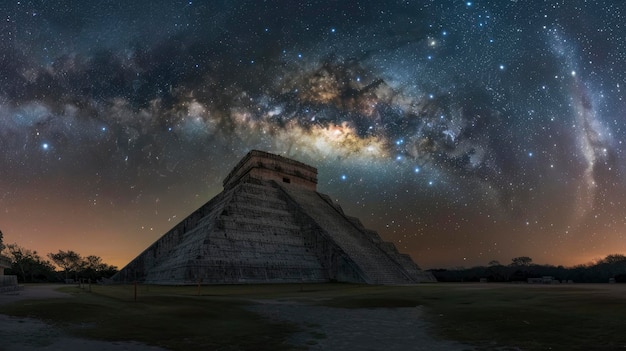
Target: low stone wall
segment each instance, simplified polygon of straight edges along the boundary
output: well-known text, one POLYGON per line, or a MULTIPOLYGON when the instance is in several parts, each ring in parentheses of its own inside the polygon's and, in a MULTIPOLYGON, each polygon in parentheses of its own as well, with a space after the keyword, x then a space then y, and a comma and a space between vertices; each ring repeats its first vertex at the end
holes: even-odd
POLYGON ((2 275, 2 270, 6 268, 10 268, 11 266, 11 261, 8 257, 0 255, 0 275, 2 275))
POLYGON ((0 287, 11 286, 16 286, 18 285, 17 276, 13 275, 0 275, 0 287))

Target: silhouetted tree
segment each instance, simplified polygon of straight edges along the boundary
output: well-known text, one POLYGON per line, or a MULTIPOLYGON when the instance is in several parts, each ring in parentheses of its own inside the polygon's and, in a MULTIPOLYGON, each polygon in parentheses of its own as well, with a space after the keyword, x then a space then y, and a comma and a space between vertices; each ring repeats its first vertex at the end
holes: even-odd
POLYGON ((33 256, 37 253, 19 246, 16 244, 11 244, 7 246, 8 250, 9 256, 12 262, 12 268, 16 268, 15 269, 20 277, 21 274, 22 281, 26 281, 26 272, 29 262, 33 260, 33 256))
POLYGON ((509 268, 504 266, 500 264, 500 262, 496 260, 493 260, 488 263, 489 266, 486 271, 487 277, 489 281, 496 282, 503 282, 509 280, 509 268))
POLYGON ((516 257, 512 259, 512 265, 515 266, 528 266, 532 263, 532 259, 530 257, 526 256, 519 256, 521 257, 516 257))
POLYGON ((612 255, 607 255, 604 259, 600 260, 599 264, 600 263, 613 264, 625 264, 626 262, 626 256, 621 254, 610 254, 612 255))
POLYGON ((91 255, 84 258, 83 270, 81 273, 81 277, 92 279, 95 281, 104 278, 109 278, 117 272, 117 267, 109 265, 103 262, 99 256, 91 255))
POLYGON ((10 244, 6 246, 8 256, 12 264, 11 269, 14 275, 15 273, 24 282, 47 281, 55 280, 54 277, 55 274, 54 269, 50 263, 40 257, 36 251, 32 251, 15 244, 10 244))
POLYGON ((62 268, 65 273, 65 279, 67 280, 70 273, 74 273, 76 279, 78 279, 78 272, 82 269, 83 260, 79 254, 71 250, 66 251, 61 250, 57 253, 49 253, 48 256, 59 268, 62 268))
POLYGON ((618 254, 611 254, 602 259, 599 259, 594 262, 586 264, 581 264, 571 267, 532 264, 532 258, 525 256, 513 258, 511 264, 506 266, 497 264, 497 261, 490 261, 486 267, 458 268, 449 270, 441 269, 435 269, 431 271, 439 281, 473 281, 481 277, 486 277, 491 281, 525 281, 529 278, 534 277, 551 276, 558 280, 565 281, 571 280, 578 283, 607 283, 610 278, 615 278, 616 282, 626 282, 626 255, 618 254))

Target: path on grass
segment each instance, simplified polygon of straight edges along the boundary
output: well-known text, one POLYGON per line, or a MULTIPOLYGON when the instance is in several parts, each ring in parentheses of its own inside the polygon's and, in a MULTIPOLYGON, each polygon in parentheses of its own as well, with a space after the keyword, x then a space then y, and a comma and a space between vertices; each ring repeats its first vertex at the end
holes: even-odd
MULTIPOLYGON (((429 334, 431 325, 424 319, 422 307, 400 308, 351 309, 320 306, 291 300, 254 300, 255 305, 247 306, 251 311, 257 313, 271 321, 296 323, 302 331, 294 334, 286 341, 291 345, 300 349, 341 351, 346 350, 382 350, 386 351, 405 350, 415 350, 452 351, 473 350, 472 347, 453 341, 435 339, 429 334)), ((0 315, 0 351, 69 350, 112 351, 165 351, 164 349, 133 342, 109 342, 75 338, 64 333, 58 328, 35 319, 12 317, 0 315)), ((71 298, 71 295, 57 291, 61 285, 32 285, 20 291, 0 294, 0 304, 11 303, 34 299, 71 298)))
MULTIPOLYGON (((57 328, 38 320, 30 318, 12 317, 0 314, 0 351, 36 351, 80 350, 99 351, 167 351, 164 349, 133 342, 108 342, 78 338, 67 335, 57 328)), ((64 285, 28 285, 22 290, 4 293, 0 293, 0 305, 28 300, 62 298, 71 298, 70 294, 63 293, 55 290, 64 285)))
POLYGON ((354 350, 377 350, 394 351, 415 350, 450 351, 473 350, 473 347, 453 341, 435 339, 429 335, 429 323, 425 321, 421 307, 399 308, 373 308, 369 309, 361 308, 357 309, 337 308, 304 304, 291 301, 256 301, 257 305, 252 305, 248 307, 251 311, 258 313, 271 320, 295 323, 303 330, 294 334, 287 342, 293 346, 306 347, 310 350, 331 350, 335 351, 354 350))
POLYGON ((60 298, 68 298, 72 296, 69 294, 57 291, 58 288, 63 287, 63 285, 46 284, 44 285, 29 285, 21 290, 5 292, 6 293, 0 293, 0 305, 25 300, 60 298))

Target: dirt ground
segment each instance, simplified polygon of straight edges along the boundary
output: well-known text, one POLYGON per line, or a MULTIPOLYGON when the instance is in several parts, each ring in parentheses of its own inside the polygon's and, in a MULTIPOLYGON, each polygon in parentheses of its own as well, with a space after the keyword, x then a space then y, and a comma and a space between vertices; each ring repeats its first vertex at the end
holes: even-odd
POLYGON ((310 350, 332 350, 336 351, 353 350, 383 350, 387 351, 414 350, 450 351, 473 350, 471 346, 461 344, 457 342, 437 339, 430 336, 428 330, 429 326, 422 316, 422 307, 402 308, 349 309, 309 305, 287 301, 264 301, 264 303, 250 306, 250 310, 260 314, 271 320, 292 322, 299 325, 303 331, 293 335, 288 342, 295 346, 306 347, 310 350))

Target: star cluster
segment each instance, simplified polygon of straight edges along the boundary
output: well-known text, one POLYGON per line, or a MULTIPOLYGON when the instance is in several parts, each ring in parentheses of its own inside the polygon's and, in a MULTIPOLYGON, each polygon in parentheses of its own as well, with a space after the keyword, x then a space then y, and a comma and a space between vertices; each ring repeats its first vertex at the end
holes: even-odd
POLYGON ((335 197, 346 210, 426 267, 474 265, 526 255, 538 262, 571 265, 625 250, 626 212, 621 204, 626 192, 624 148, 626 53, 623 3, 596 1, 277 1, 192 1, 81 2, 12 1, 1 5, 0 36, 0 222, 8 240, 45 252, 68 248, 97 254, 120 267, 181 219, 221 190, 221 181, 244 153, 254 148, 285 155, 318 167, 320 179, 318 189, 335 197))

